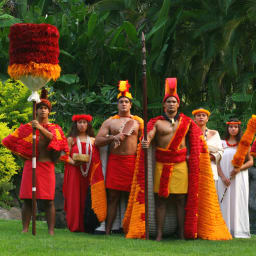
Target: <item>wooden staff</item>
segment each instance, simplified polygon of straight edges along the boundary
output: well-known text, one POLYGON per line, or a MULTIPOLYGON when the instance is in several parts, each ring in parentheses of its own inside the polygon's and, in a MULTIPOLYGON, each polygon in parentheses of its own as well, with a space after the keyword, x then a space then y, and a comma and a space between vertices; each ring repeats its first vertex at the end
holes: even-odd
MULTIPOLYGON (((142 33, 141 39, 142 43, 142 74, 143 94, 143 110, 144 130, 144 140, 147 140, 147 88, 146 69, 146 54, 145 37, 143 31, 142 33)), ((148 151, 145 147, 144 152, 144 160, 145 180, 145 230, 146 238, 148 241, 149 237, 149 233, 148 214, 148 151)))
MULTIPOLYGON (((32 234, 35 235, 36 235, 36 128, 33 128, 32 153, 32 234)), ((36 101, 33 101, 33 120, 36 120, 36 101)))

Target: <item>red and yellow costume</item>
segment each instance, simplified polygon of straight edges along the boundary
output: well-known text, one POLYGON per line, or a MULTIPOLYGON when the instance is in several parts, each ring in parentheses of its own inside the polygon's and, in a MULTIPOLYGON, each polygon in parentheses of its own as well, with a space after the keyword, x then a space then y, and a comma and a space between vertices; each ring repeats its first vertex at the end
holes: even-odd
MULTIPOLYGON (((32 197, 32 133, 32 128, 31 123, 26 123, 28 124, 22 125, 11 134, 2 140, 3 145, 14 153, 26 159, 24 166, 23 174, 22 179, 20 191, 20 199, 31 199, 32 197)), ((44 199, 53 200, 55 192, 55 185, 54 162, 37 162, 36 173, 37 173, 36 178, 37 189, 36 196, 37 199, 44 199)), ((64 159, 67 158, 68 151, 68 147, 66 139, 61 128, 57 124, 48 124, 41 125, 46 129, 53 134, 53 139, 48 143, 47 150, 59 151, 59 152, 63 151, 65 154, 60 158, 64 159)), ((38 156, 39 129, 36 132, 36 155, 38 156)))
MULTIPOLYGON (((203 239, 216 240, 227 240, 232 238, 226 226, 221 214, 216 191, 213 179, 208 149, 201 132, 200 128, 195 124, 193 120, 183 114, 179 114, 178 127, 167 148, 156 148, 156 174, 155 176, 158 180, 155 186, 155 191, 161 197, 167 198, 170 193, 186 193, 186 182, 188 182, 187 193, 187 201, 185 209, 185 213, 184 234, 187 239, 194 239, 198 237, 203 239), (188 174, 187 173, 186 164, 187 152, 186 148, 179 149, 179 146, 186 135, 189 141, 188 174), (175 183, 183 174, 183 188, 181 191, 175 183)), ((144 163, 144 151, 139 143, 132 186, 127 209, 123 223, 123 227, 127 238, 145 238, 145 186, 144 163)), ((166 81, 167 86, 170 82, 175 88, 169 88, 165 96, 164 100, 171 96, 175 97, 179 103, 179 98, 176 91, 176 79, 171 78, 166 81)), ((148 132, 153 129, 155 123, 159 120, 165 120, 163 116, 159 116, 150 120, 147 127, 148 132)))

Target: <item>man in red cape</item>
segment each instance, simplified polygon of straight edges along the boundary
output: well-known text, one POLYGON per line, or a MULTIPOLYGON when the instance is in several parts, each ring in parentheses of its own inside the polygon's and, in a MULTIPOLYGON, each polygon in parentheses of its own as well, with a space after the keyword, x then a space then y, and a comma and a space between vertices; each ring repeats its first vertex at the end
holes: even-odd
POLYGON ((147 127, 148 133, 148 140, 141 143, 138 147, 137 157, 134 174, 132 187, 126 212, 123 224, 124 229, 127 238, 145 238, 145 189, 144 166, 144 154, 142 147, 147 148, 154 138, 156 145, 156 153, 155 155, 156 165, 154 173, 154 189, 156 205, 157 241, 161 240, 167 205, 172 197, 175 200, 177 212, 179 232, 180 238, 193 239, 199 237, 203 239, 217 240, 224 239, 231 239, 231 236, 222 217, 215 188, 213 181, 208 150, 200 129, 193 120, 178 111, 180 100, 176 90, 177 84, 176 78, 167 78, 165 85, 165 94, 163 102, 164 114, 150 120, 147 127), (190 145, 187 150, 186 144, 190 145))
POLYGON ((55 208, 54 204, 55 188, 55 175, 54 166, 56 161, 60 156, 62 151, 64 153, 62 157, 64 159, 67 155, 69 151, 67 141, 60 126, 49 122, 48 117, 51 110, 51 104, 49 100, 47 100, 47 91, 42 89, 41 102, 36 105, 37 120, 34 120, 29 123, 22 125, 11 134, 2 140, 3 145, 9 149, 14 153, 20 156, 25 160, 20 190, 20 199, 24 200, 22 211, 23 232, 28 232, 28 230, 32 214, 32 135, 32 129, 36 127, 36 155, 37 159, 36 174, 36 199, 40 199, 44 202, 49 234, 54 235, 55 217, 55 208))

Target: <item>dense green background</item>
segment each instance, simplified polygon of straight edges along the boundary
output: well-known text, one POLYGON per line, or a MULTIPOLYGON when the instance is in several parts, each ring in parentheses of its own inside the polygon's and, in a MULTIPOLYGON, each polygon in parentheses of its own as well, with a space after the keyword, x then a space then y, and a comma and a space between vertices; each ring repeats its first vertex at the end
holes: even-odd
POLYGON ((142 96, 141 83, 141 48, 140 35, 143 30, 146 35, 147 57, 147 70, 149 113, 150 117, 157 115, 161 112, 161 104, 164 88, 164 78, 169 77, 178 77, 178 92, 182 99, 182 111, 191 116, 191 110, 200 106, 204 106, 210 109, 212 114, 209 126, 224 131, 224 122, 231 116, 236 116, 246 123, 248 119, 255 109, 255 67, 256 59, 255 38, 256 2, 252 0, 203 0, 107 0, 97 1, 67 0, 3 0, 0 5, 0 77, 3 81, 8 77, 6 72, 8 63, 8 35, 10 25, 18 22, 49 23, 57 26, 60 32, 60 64, 62 68, 62 75, 56 84, 48 86, 56 92, 54 98, 57 102, 55 108, 57 121, 67 130, 70 124, 70 118, 73 113, 86 112, 93 114, 95 118, 94 124, 97 129, 104 119, 115 112, 116 86, 119 80, 128 79, 132 85, 132 92, 136 99, 134 113, 142 114, 141 105, 142 96))

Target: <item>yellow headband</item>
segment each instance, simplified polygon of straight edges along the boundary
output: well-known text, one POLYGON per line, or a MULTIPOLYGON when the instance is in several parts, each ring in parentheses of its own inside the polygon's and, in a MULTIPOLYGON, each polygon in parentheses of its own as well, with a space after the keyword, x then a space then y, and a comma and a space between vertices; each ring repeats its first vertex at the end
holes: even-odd
POLYGON ((211 113, 207 110, 202 108, 200 108, 192 111, 192 115, 194 115, 194 116, 199 113, 204 113, 208 115, 209 117, 211 113))

